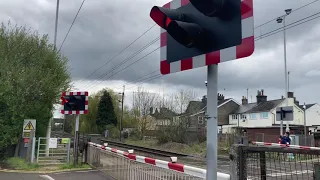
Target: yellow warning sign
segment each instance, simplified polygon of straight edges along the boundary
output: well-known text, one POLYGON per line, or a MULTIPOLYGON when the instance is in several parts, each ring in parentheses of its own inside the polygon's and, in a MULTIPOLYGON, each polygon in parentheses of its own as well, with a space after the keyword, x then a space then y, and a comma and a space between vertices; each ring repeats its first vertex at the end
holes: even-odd
POLYGON ((23 128, 22 126, 23 130, 23 138, 29 138, 31 130, 32 131, 36 131, 36 120, 34 119, 24 119, 23 128))
POLYGON ((24 130, 34 130, 34 127, 32 123, 31 122, 30 120, 26 126, 25 126, 24 130))

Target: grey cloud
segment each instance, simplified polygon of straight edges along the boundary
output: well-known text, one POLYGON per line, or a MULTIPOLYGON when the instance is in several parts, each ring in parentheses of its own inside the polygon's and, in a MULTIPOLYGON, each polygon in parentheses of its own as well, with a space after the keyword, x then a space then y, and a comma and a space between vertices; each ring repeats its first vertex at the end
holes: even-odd
MULTIPOLYGON (((108 1, 97 0, 93 1, 86 1, 62 49, 63 53, 68 56, 73 80, 83 79, 120 51, 142 33, 154 24, 149 17, 149 11, 153 4, 165 4, 164 0, 155 2, 143 0, 133 2, 128 0, 116 1, 108 1)), ((226 93, 241 97, 245 88, 256 89, 261 86, 268 89, 270 96, 279 97, 284 86, 283 63, 283 36, 281 32, 256 42, 256 50, 252 57, 225 63, 219 65, 219 85, 220 89, 226 88, 226 93)), ((307 72, 317 69, 320 65, 317 55, 313 54, 319 48, 320 37, 316 30, 316 24, 320 22, 320 18, 287 30, 288 54, 288 68, 291 72, 290 86, 293 90, 302 91, 301 84, 307 84, 311 87, 317 77, 306 77, 307 72)), ((0 13, 0 19, 5 22, 9 17, 19 24, 26 24, 43 33, 48 33, 53 41, 53 34, 55 10, 55 1, 43 1, 44 5, 31 0, 27 5, 21 0, 11 0, 9 4, 1 4, 5 10, 0 13)), ((283 10, 287 8, 296 8, 313 0, 287 1, 270 0, 266 1, 254 1, 255 15, 255 27, 284 13, 283 10)), ((204 82, 206 78, 206 67, 165 76, 150 82, 156 84, 163 80, 169 87, 181 84, 187 85, 191 87, 204 88, 204 82)), ((115 75, 107 80, 119 80, 132 81, 159 68, 159 50, 122 72, 115 75)), ((149 42, 159 36, 160 29, 155 27, 118 57, 89 78, 89 80, 97 79, 149 42)), ((82 1, 61 1, 59 18, 58 43, 59 47, 82 1)), ((317 12, 320 1, 293 13, 286 19, 288 24, 317 12)), ((255 29, 256 37, 282 26, 274 21, 255 29)), ((159 46, 159 41, 114 71, 114 73, 125 67, 159 46)), ((107 79, 109 75, 102 79, 107 79)))

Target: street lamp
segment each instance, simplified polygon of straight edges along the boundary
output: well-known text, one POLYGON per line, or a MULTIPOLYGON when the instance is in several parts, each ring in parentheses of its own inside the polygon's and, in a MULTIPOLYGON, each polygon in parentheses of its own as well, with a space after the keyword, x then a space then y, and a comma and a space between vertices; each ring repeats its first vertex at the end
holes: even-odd
POLYGON ((307 137, 307 133, 306 122, 306 107, 305 102, 303 106, 304 112, 304 130, 305 142, 305 146, 307 146, 306 142, 307 140, 306 141, 307 137))
MULTIPOLYGON (((285 100, 286 102, 286 106, 288 106, 288 85, 287 70, 286 53, 286 37, 285 24, 285 20, 286 16, 290 14, 292 11, 292 9, 286 9, 285 11, 285 15, 281 16, 276 19, 277 23, 283 23, 283 29, 284 47, 284 65, 285 83, 285 95, 286 99, 285 100)), ((283 120, 281 120, 280 130, 280 134, 283 135, 283 120)), ((286 132, 290 131, 289 130, 289 123, 290 122, 286 121, 286 132)))

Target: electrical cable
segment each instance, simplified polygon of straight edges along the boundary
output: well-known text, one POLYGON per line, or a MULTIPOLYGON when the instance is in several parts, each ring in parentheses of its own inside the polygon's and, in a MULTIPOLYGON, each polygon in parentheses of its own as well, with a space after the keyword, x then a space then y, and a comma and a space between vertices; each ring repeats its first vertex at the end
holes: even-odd
POLYGON ((80 6, 76 15, 74 18, 72 23, 63 41, 58 51, 59 53, 66 40, 71 30, 71 29, 73 26, 78 16, 78 15, 82 8, 84 3, 86 0, 83 0, 81 5, 80 6))

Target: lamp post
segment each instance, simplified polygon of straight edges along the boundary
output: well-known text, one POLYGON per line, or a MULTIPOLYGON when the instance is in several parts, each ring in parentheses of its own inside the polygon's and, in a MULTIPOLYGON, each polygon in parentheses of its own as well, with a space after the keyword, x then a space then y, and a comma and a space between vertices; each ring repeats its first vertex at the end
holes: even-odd
POLYGON ((304 130, 305 142, 305 146, 307 146, 307 142, 306 144, 307 140, 307 134, 306 121, 306 107, 305 102, 303 106, 304 112, 304 130))
MULTIPOLYGON (((285 11, 285 15, 282 16, 277 18, 277 23, 283 23, 283 29, 284 47, 284 66, 285 84, 285 96, 286 106, 288 106, 288 81, 287 74, 288 76, 287 70, 286 53, 286 37, 285 24, 285 20, 286 16, 290 14, 292 11, 292 9, 286 9, 285 11)), ((283 135, 283 120, 281 120, 280 129, 280 134, 283 135)), ((286 132, 290 131, 289 130, 289 123, 290 122, 286 121, 286 132)))

